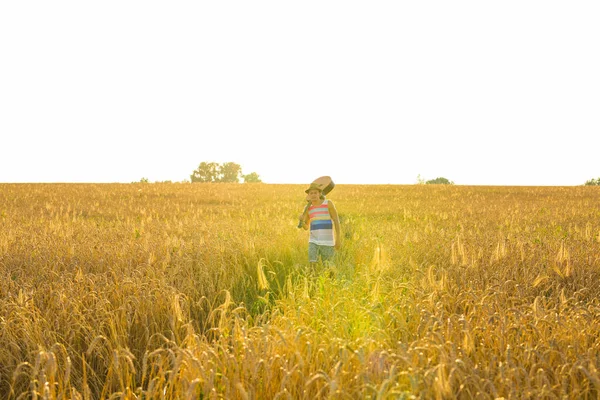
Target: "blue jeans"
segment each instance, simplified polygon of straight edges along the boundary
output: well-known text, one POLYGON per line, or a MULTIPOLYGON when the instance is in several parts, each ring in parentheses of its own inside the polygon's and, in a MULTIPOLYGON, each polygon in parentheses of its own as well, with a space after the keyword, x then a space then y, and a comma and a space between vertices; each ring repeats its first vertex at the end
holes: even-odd
POLYGON ((330 246, 320 245, 310 242, 309 241, 308 254, 309 258, 309 262, 313 263, 314 262, 318 262, 319 256, 322 258, 323 263, 328 262, 333 260, 334 252, 334 246, 330 246))

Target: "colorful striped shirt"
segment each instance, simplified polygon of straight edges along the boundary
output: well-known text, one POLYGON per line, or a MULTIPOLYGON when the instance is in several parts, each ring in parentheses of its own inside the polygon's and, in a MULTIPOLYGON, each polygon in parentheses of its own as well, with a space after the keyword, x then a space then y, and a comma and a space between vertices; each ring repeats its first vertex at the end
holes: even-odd
POLYGON ((314 206, 310 206, 308 211, 310 222, 310 231, 309 242, 319 245, 334 246, 333 223, 329 211, 328 204, 328 200, 325 200, 322 204, 314 206))

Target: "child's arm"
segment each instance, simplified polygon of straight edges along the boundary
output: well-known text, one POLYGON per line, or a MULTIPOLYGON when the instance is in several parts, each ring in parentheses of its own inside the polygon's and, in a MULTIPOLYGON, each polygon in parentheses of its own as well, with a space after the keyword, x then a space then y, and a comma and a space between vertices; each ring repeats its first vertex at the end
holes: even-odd
POLYGON ((308 207, 305 207, 303 214, 300 215, 300 219, 303 223, 302 227, 304 230, 308 230, 309 226, 309 220, 308 207))
POLYGON ((328 209, 332 220, 334 225, 335 239, 335 248, 338 249, 341 247, 341 243, 340 238, 341 235, 340 230, 340 226, 339 217, 336 209, 335 206, 331 200, 329 200, 328 203, 328 209))

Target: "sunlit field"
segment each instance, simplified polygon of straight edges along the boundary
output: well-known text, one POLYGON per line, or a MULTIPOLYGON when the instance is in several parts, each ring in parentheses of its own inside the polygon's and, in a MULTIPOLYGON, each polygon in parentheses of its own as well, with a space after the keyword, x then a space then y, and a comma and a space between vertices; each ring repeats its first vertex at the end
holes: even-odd
POLYGON ((74 184, 0 185, 0 398, 249 399, 392 399, 599 398, 600 387, 600 190, 593 187, 540 187, 372 186, 338 185, 329 196, 335 203, 341 218, 343 244, 334 266, 308 270, 306 231, 295 228, 304 204, 304 186, 251 184, 74 184))

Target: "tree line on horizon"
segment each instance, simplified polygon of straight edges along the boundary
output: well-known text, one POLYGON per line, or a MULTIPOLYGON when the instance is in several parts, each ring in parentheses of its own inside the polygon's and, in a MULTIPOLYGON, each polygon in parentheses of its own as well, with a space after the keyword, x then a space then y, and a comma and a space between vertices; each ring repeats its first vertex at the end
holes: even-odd
POLYGON ((255 172, 247 174, 242 174, 242 167, 238 164, 234 162, 226 162, 221 164, 214 162, 201 162, 196 170, 194 170, 190 176, 191 183, 202 182, 215 183, 219 182, 224 183, 239 183, 241 177, 244 181, 244 183, 258 183, 262 182, 259 175, 255 172))
MULTIPOLYGON (((234 162, 226 162, 221 164, 214 162, 201 162, 196 170, 194 170, 190 176, 190 181, 193 183, 197 182, 208 183, 239 183, 241 178, 246 183, 261 183, 262 181, 258 173, 254 172, 243 174, 241 165, 234 162)), ((419 173, 416 184, 433 184, 454 185, 454 182, 444 177, 440 177, 428 180, 423 179, 419 173)), ((585 182, 583 186, 600 186, 600 177, 593 178, 585 182)), ((140 183, 149 183, 148 178, 141 178, 140 183)))
POLYGON ((593 178, 585 182, 584 186, 600 186, 600 176, 599 178, 593 179, 593 178))
POLYGON ((426 180, 422 178, 420 174, 417 177, 417 184, 437 184, 452 185, 456 184, 454 182, 444 177, 439 177, 434 179, 426 180))

